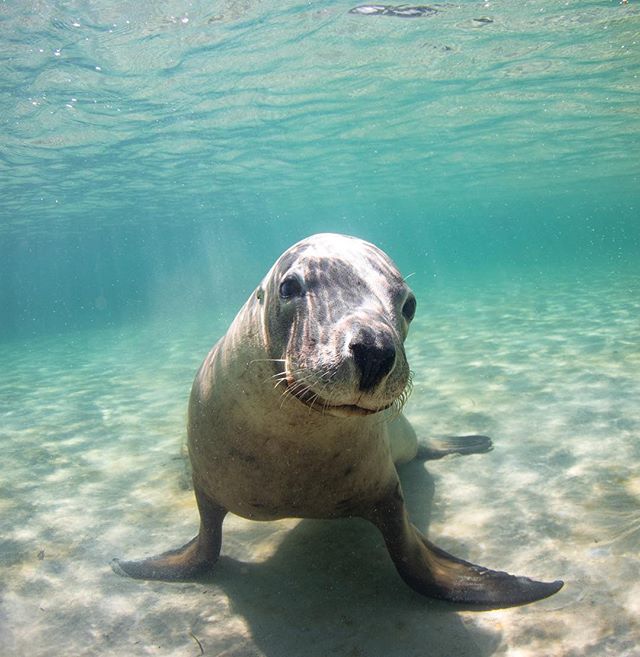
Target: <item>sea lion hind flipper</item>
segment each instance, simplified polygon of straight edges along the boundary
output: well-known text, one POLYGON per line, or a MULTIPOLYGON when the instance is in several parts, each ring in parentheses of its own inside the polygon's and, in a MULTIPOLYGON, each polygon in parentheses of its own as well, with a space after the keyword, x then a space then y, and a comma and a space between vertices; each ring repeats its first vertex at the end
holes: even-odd
POLYGON ((117 574, 138 579, 174 581, 182 581, 195 579, 212 569, 219 556, 221 546, 222 524, 227 511, 212 502, 196 488, 195 492, 201 519, 199 535, 180 548, 138 561, 122 561, 114 558, 111 563, 112 568, 117 574))
POLYGON ((399 483, 394 490, 364 515, 376 525, 383 535, 389 553, 399 574, 408 585, 422 595, 461 604, 471 609, 495 609, 525 604, 548 597, 558 591, 563 585, 562 581, 546 583, 487 569, 455 557, 428 541, 409 521, 399 483))
POLYGON ((461 455, 487 453, 493 449, 492 439, 487 436, 474 434, 475 435, 456 436, 433 439, 419 443, 416 458, 419 460, 436 460, 452 454, 457 454, 461 455))

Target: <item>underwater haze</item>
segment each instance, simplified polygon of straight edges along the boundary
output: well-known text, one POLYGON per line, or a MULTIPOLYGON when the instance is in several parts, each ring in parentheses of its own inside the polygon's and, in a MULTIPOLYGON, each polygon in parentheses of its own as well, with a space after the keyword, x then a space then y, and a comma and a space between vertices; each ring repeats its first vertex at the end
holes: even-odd
POLYGON ((0 5, 0 482, 0 654, 5 655, 222 655, 226 657, 595 656, 640 657, 640 614, 640 2, 545 0, 436 3, 413 15, 402 5, 356 10, 357 2, 174 1, 158 2, 8 0, 0 5), (374 242, 393 258, 416 293, 419 310, 406 345, 415 385, 405 411, 421 436, 489 434, 493 452, 408 466, 400 473, 414 523, 438 544, 466 560, 544 580, 565 579, 565 588, 547 601, 515 609, 476 613, 419 597, 400 581, 376 531, 360 521, 225 521, 222 559, 211 577, 200 583, 148 583, 120 578, 108 567, 111 557, 139 557, 177 547, 196 534, 198 517, 182 452, 190 385, 199 364, 282 250, 316 232, 342 232, 374 242))

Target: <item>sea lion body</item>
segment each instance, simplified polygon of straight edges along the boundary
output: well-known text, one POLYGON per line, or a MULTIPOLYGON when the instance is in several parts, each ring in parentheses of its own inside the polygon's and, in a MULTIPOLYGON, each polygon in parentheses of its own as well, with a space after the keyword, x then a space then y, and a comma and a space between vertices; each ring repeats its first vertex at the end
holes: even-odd
MULTIPOLYGON (((219 440, 207 442, 191 438, 189 445, 195 485, 206 491, 228 511, 249 519, 270 520, 286 517, 315 518, 331 518, 354 514, 350 504, 356 490, 359 504, 369 504, 379 498, 381 486, 391 478, 393 467, 385 425, 375 426, 371 420, 360 421, 357 427, 352 419, 341 418, 332 423, 331 431, 327 431, 321 417, 310 417, 308 410, 290 414, 285 421, 277 415, 271 419, 280 421, 257 433, 246 413, 256 411, 239 404, 233 415, 236 440, 219 440), (372 431, 365 433, 363 425, 371 426, 372 431)), ((191 426, 202 421, 207 424, 210 418, 205 416, 195 420, 192 412, 191 426)), ((268 424, 271 413, 266 413, 263 421, 268 424)), ((280 403, 276 394, 275 407, 280 403)))
POLYGON ((419 450, 414 431, 400 411, 410 388, 410 373, 403 345, 416 307, 415 297, 390 259, 376 247, 356 238, 322 233, 297 243, 281 256, 235 318, 228 331, 207 356, 195 378, 189 403, 188 446, 201 521, 199 535, 181 549, 138 562, 114 562, 116 571, 139 578, 190 579, 211 568, 219 555, 222 521, 227 511, 251 519, 364 517, 379 527, 398 572, 411 587, 426 595, 484 607, 500 607, 529 602, 553 594, 563 583, 543 583, 481 568, 455 558, 431 544, 409 523, 394 462, 411 460, 419 450))
POLYGON ((383 414, 393 414, 393 408, 370 414, 362 411, 388 406, 402 395, 410 376, 402 344, 409 325, 400 310, 411 293, 385 254, 369 244, 363 258, 361 241, 334 235, 318 235, 291 248, 277 261, 260 286, 243 307, 225 335, 212 350, 196 376, 189 405, 188 436, 194 482, 229 511, 248 518, 266 520, 287 517, 326 518, 353 515, 354 490, 359 504, 370 505, 394 474, 388 427, 383 414), (363 391, 358 387, 358 373, 348 345, 358 339, 359 333, 373 326, 395 353, 394 366, 381 386, 363 391), (321 388, 327 383, 319 380, 332 365, 332 401, 344 403, 316 409, 301 402, 289 392, 299 382, 292 373, 295 369, 321 388), (288 276, 304 282, 304 292, 291 300, 280 299, 278 282, 288 276), (326 253, 332 253, 333 269, 326 266, 326 253), (348 408, 355 400, 367 408, 348 408))

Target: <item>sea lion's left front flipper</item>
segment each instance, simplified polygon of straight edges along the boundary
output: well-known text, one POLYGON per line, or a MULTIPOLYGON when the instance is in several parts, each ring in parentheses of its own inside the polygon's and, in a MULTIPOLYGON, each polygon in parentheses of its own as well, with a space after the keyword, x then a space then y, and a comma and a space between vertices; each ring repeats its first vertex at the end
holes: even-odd
POLYGON ((389 552, 400 575, 411 588, 426 596, 463 604, 471 608, 494 609, 526 604, 545 598, 557 592, 563 585, 563 581, 541 582, 524 577, 514 576, 504 572, 490 570, 455 557, 431 543, 409 522, 399 483, 393 492, 383 499, 367 516, 382 532, 389 552))

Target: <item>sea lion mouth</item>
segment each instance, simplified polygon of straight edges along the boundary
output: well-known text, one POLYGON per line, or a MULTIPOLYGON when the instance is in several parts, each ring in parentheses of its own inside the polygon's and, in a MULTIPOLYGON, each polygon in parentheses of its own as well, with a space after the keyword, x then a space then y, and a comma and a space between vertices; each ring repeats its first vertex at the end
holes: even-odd
POLYGON ((317 412, 345 417, 350 416, 365 416, 375 414, 389 408, 393 405, 394 401, 388 403, 373 409, 353 404, 333 404, 320 396, 312 390, 306 388, 297 391, 295 382, 288 383, 287 388, 291 395, 292 395, 311 409, 317 412))

